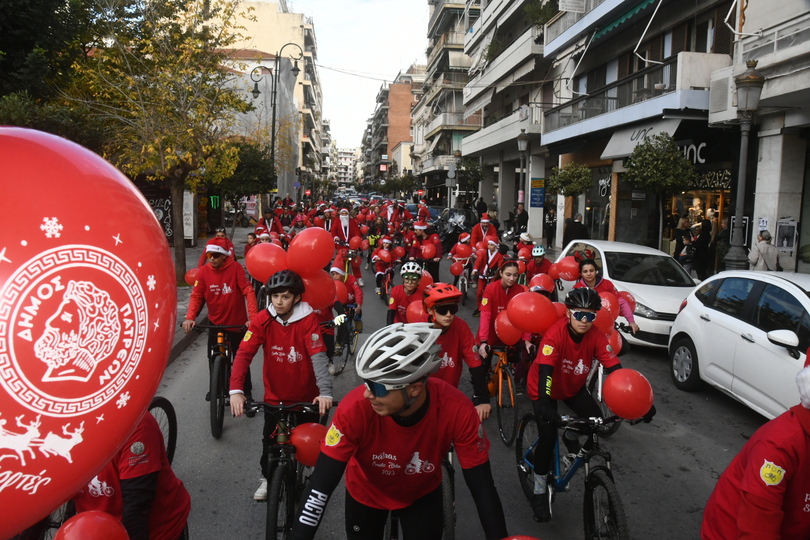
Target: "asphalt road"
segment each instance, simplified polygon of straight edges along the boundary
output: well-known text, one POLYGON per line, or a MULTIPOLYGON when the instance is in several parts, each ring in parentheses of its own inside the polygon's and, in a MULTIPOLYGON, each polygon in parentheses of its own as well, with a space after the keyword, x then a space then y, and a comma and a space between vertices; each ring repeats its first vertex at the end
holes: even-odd
MULTIPOLYGON (((616 485, 624 504, 632 537, 636 539, 676 540, 698 538, 703 508, 720 474, 754 431, 764 423, 765 419, 712 388, 688 394, 675 389, 668 375, 668 358, 664 351, 637 347, 621 358, 623 365, 643 372, 653 385, 658 413, 652 424, 624 425, 602 447, 612 453, 616 485)), ((262 418, 226 418, 221 440, 212 439, 209 428, 208 403, 204 401, 208 377, 204 335, 200 337, 168 367, 158 393, 169 398, 176 407, 179 420, 179 436, 174 468, 192 495, 190 527, 192 539, 215 540, 228 538, 263 539, 266 505, 254 502, 251 495, 258 486, 262 418)), ((515 467, 514 447, 506 448, 497 436, 497 421, 494 414, 484 425, 492 442, 491 461, 510 533, 535 536, 544 540, 566 540, 582 537, 582 472, 572 481, 570 492, 557 494, 551 523, 539 524, 533 521, 531 509, 520 488, 515 467)), ((476 511, 460 474, 457 470, 457 539, 483 538, 476 511)), ((374 294, 373 276, 365 271, 364 337, 385 323, 385 306, 374 294)), ((317 539, 343 539, 342 486, 331 500, 317 539)), ((339 399, 360 382, 350 365, 335 381, 335 396, 339 399)), ((470 303, 459 313, 476 331, 478 319, 472 319, 470 303)), ((261 354, 252 366, 254 386, 260 381, 261 354)), ((520 396, 522 410, 531 409, 526 396, 520 396)), ((461 390, 472 393, 466 375, 461 390)), ((443 278, 450 279, 446 264, 442 263, 443 278)))

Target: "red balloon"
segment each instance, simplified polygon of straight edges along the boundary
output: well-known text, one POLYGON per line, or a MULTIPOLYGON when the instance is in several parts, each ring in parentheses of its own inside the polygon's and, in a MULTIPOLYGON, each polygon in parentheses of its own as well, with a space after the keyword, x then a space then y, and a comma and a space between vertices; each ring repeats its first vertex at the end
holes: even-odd
POLYGON ((487 253, 487 251, 482 249, 480 249, 476 251, 476 257, 479 259, 485 257, 487 253))
POLYGON ((196 277, 199 271, 198 267, 190 269, 186 272, 185 277, 185 281, 188 285, 193 286, 196 284, 196 277))
POLYGON ((573 256, 568 256, 555 263, 558 269, 559 278, 568 281, 574 281, 578 279, 580 275, 579 266, 577 262, 573 256))
POLYGON ((391 255, 389 251, 384 249, 380 249, 377 253, 377 257, 382 261, 386 263, 390 263, 391 261, 391 255))
POLYGON ((361 243, 360 249, 364 251, 368 250, 370 248, 370 244, 368 240, 366 239, 364 239, 361 243))
POLYGON ((485 240, 483 240, 479 242, 475 246, 477 250, 482 250, 486 251, 488 247, 488 242, 485 240))
POLYGON ((295 454, 297 461, 309 467, 314 467, 320 454, 321 443, 326 439, 327 431, 327 426, 317 423, 303 423, 294 428, 290 436, 290 441, 296 449, 295 454))
POLYGON ((567 316, 567 308, 564 303, 557 302, 553 302, 553 304, 557 314, 558 320, 567 316))
POLYGON ((279 233, 278 233, 274 231, 270 231, 268 234, 271 238, 272 239, 279 239, 279 233))
POLYGON ((330 274, 323 270, 319 269, 316 273, 308 276, 302 276, 305 287, 305 291, 302 298, 305 301, 314 309, 323 309, 333 305, 336 294, 336 289, 335 282, 330 274))
POLYGON ((403 246, 398 246, 394 248, 393 252, 395 256, 396 259, 400 259, 404 257, 406 253, 406 251, 403 246))
POLYGON ((523 535, 517 535, 515 536, 511 536, 507 538, 503 539, 504 540, 541 540, 539 539, 534 537, 523 535))
POLYGON ((277 246, 283 249, 283 244, 280 239, 273 239, 271 243, 270 244, 277 246))
POLYGON ((636 308, 637 304, 635 297, 631 293, 627 291, 620 291, 619 296, 624 299, 625 302, 629 305, 630 309, 634 312, 636 308))
POLYGON ((602 332, 606 335, 613 331, 615 319, 613 319, 608 310, 604 309, 599 309, 596 320, 594 321, 594 325, 602 332))
POLYGON ((418 286, 418 290, 422 291, 426 287, 434 282, 434 281, 430 273, 424 270, 420 279, 418 286))
POLYGON ((94 510, 80 513, 70 518, 62 525, 54 536, 54 540, 129 540, 129 536, 123 524, 115 517, 105 512, 94 510))
POLYGON ((649 382, 642 374, 635 370, 627 368, 622 368, 611 373, 605 380, 603 384, 603 395, 605 403, 617 416, 630 420, 641 418, 650 410, 654 400, 653 390, 649 382))
POLYGON ((602 300, 602 309, 600 310, 600 314, 603 312, 608 312, 611 318, 615 321, 619 314, 619 302, 617 296, 609 292, 600 292, 599 294, 602 300))
POLYGON ((531 292, 524 292, 515 296, 508 302, 506 311, 509 313, 509 320, 512 321, 514 326, 525 332, 536 333, 542 333, 549 327, 557 321, 557 312, 549 299, 542 295, 531 292))
POLYGON ((471 256, 473 251, 471 246, 467 244, 459 244, 455 246, 455 258, 467 258, 471 256))
POLYGON ((261 243, 254 246, 248 253, 245 259, 245 263, 248 271, 253 278, 262 283, 266 283, 270 277, 279 271, 287 269, 288 255, 280 246, 275 244, 276 240, 272 243, 261 243))
POLYGON ((369 230, 369 227, 365 225, 364 225, 360 227, 360 231, 362 235, 367 235, 369 230))
POLYGON ((436 248, 435 244, 431 243, 422 244, 421 249, 421 254, 423 259, 431 259, 435 257, 436 253, 436 248))
POLYGON ((348 300, 348 290, 345 283, 340 280, 335 280, 335 284, 336 296, 337 300, 342 304, 346 304, 348 300))
POLYGON ((460 262, 455 262, 451 264, 450 269, 450 273, 454 276, 459 276, 463 273, 464 269, 464 265, 460 262))
POLYGON ((360 246, 362 242, 362 239, 358 236, 354 236, 356 237, 352 237, 349 241, 349 248, 355 250, 357 250, 360 246))
POLYGON ((408 306, 406 310, 406 318, 409 323, 427 322, 428 315, 424 307, 423 302, 417 300, 411 302, 408 306))
POLYGON ((522 247, 518 252, 518 259, 520 259, 527 260, 532 258, 532 248, 528 247, 522 247))
POLYGON ((323 218, 319 216, 317 216, 313 219, 313 223, 315 227, 323 228, 325 224, 325 223, 323 218))
POLYGON ((523 335, 523 331, 514 326, 509 317, 506 309, 496 316, 495 325, 495 331, 500 340, 507 345, 513 345, 519 341, 523 335))
POLYGON ((529 287, 539 286, 544 290, 549 292, 553 292, 555 287, 553 278, 547 274, 541 273, 533 276, 529 283, 529 287))
POLYGON ((549 267, 548 274, 552 279, 552 280, 556 280, 560 279, 559 268, 556 263, 554 263, 549 267))
POLYGON ((302 231, 295 236, 288 247, 288 267, 303 277, 317 273, 331 261, 335 253, 334 242, 331 234, 322 228, 312 227, 302 231))
POLYGON ((38 521, 46 511, 57 507, 85 485, 108 462, 135 427, 157 389, 171 349, 177 314, 177 284, 185 276, 176 274, 165 234, 169 216, 163 206, 153 209, 130 180, 101 157, 70 141, 30 129, 0 127, 0 183, 6 210, 0 215, 4 241, 0 242, 0 356, 3 366, 0 381, 0 409, 4 423, 0 455, 0 538, 9 538, 38 521), (92 198, 93 211, 86 211, 92 198), (128 219, 120 220, 123 209, 128 219))
POLYGON ((623 343, 620 333, 614 329, 608 336, 608 341, 610 345, 613 350, 614 354, 618 355, 621 352, 623 343))
POLYGON ((524 274, 526 271, 526 264, 524 261, 520 260, 517 262, 518 266, 519 274, 524 274))

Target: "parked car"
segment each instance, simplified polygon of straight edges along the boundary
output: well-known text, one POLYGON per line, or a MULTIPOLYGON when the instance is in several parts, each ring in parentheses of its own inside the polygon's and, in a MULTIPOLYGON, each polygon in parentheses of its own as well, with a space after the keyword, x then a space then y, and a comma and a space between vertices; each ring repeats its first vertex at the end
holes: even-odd
MULTIPOLYGON (((695 280, 669 255, 656 249, 640 245, 620 242, 593 240, 578 240, 570 243, 562 252, 557 261, 567 256, 591 257, 601 269, 602 276, 612 281, 619 291, 628 291, 635 297, 637 304, 634 315, 640 330, 635 334, 623 334, 631 344, 665 348, 669 341, 669 333, 681 302, 696 286, 695 280)), ((560 298, 564 298, 568 291, 573 288, 574 282, 560 280, 558 286, 560 298)))
POLYGON ((707 279, 688 295, 673 325, 669 346, 671 377, 677 388, 688 391, 697 389, 703 380, 771 420, 800 402, 795 377, 804 364, 806 352, 810 342, 810 275, 781 272, 724 271, 707 279))
MULTIPOLYGON (((435 206, 428 206, 430 214, 430 224, 437 220, 439 216, 444 208, 435 206)), ((406 209, 410 212, 415 221, 418 215, 418 205, 411 203, 406 203, 405 205, 406 209)))

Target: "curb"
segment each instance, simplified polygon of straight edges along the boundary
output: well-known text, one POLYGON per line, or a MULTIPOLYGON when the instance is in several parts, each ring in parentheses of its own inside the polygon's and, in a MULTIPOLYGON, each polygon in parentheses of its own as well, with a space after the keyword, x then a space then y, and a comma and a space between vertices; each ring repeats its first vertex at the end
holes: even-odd
MULTIPOLYGON (((167 363, 168 366, 170 364, 176 359, 193 343, 202 332, 196 331, 192 331, 183 336, 173 344, 167 363)), ((208 324, 209 322, 207 316, 207 308, 203 308, 200 314, 204 317, 201 322, 203 324, 208 324)), ((179 327, 175 335, 183 330, 179 327)))

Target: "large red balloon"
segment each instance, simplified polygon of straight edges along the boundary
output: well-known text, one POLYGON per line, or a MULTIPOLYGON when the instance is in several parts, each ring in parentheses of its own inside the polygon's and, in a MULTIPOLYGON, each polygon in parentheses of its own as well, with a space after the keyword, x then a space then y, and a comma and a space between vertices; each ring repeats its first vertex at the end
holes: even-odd
POLYGON ((435 244, 431 243, 426 243, 421 246, 421 254, 423 259, 431 259, 435 257, 436 252, 436 248, 435 244))
POLYGON ((552 280, 556 280, 560 279, 559 268, 556 263, 554 263, 549 267, 548 274, 552 279, 552 280))
POLYGON ((315 227, 323 228, 325 223, 323 218, 319 216, 317 216, 313 219, 313 223, 315 227))
POLYGON ((370 246, 370 244, 368 240, 366 239, 364 239, 361 243, 360 249, 364 251, 368 250, 370 246))
POLYGON ((0 409, 4 425, 0 450, 0 538, 8 538, 29 527, 78 491, 108 462, 134 428, 158 387, 169 355, 176 326, 178 282, 185 276, 176 274, 165 232, 173 229, 182 240, 182 225, 171 225, 171 208, 161 203, 152 208, 130 180, 98 155, 62 138, 29 129, 2 127, 0 131, 0 184, 5 208, 0 217, 0 336, 0 409))
POLYGON ((599 292, 602 302, 602 310, 600 310, 600 313, 605 311, 609 312, 614 321, 618 317, 619 313, 619 302, 617 296, 609 292, 599 292))
POLYGON ((564 303, 557 302, 553 302, 554 307, 557 314, 558 320, 567 316, 567 308, 564 303))
POLYGON ((557 321, 557 312, 549 299, 542 295, 531 292, 524 292, 515 296, 508 302, 506 311, 509 313, 509 320, 512 321, 514 326, 525 332, 536 333, 542 334, 545 330, 557 321))
POLYGON ((348 290, 345 283, 340 280, 335 280, 334 286, 335 284, 336 297, 338 301, 342 304, 346 304, 348 300, 348 290))
POLYGON ((614 327, 615 320, 610 314, 609 310, 603 309, 599 309, 596 320, 594 321, 594 325, 602 332, 606 335, 613 331, 614 327))
POLYGON ((302 276, 305 287, 305 291, 302 298, 305 301, 314 309, 323 309, 333 305, 335 300, 336 292, 335 282, 330 274, 323 270, 319 269, 316 273, 308 276, 302 276))
POLYGON ((634 312, 636 308, 637 304, 635 297, 630 292, 626 291, 620 291, 619 296, 624 299, 624 300, 629 306, 632 312, 634 312))
POLYGON ((487 250, 488 246, 488 242, 485 240, 483 240, 479 242, 475 246, 477 250, 487 250))
POLYGON ((544 290, 549 292, 553 292, 555 287, 553 279, 548 274, 543 273, 533 276, 529 283, 529 287, 539 286, 544 290))
POLYGON ((409 323, 427 322, 427 313, 424 307, 423 302, 416 300, 418 301, 413 301, 407 306, 406 313, 406 318, 409 323))
POLYGON ((556 263, 559 278, 568 281, 574 281, 578 279, 580 275, 579 266, 577 262, 573 256, 567 256, 556 263))
POLYGON ((471 256, 473 251, 471 246, 467 244, 459 244, 455 246, 455 257, 460 259, 467 258, 471 256))
POLYGON ((360 227, 360 231, 362 235, 367 235, 369 230, 369 227, 366 225, 364 225, 360 227))
POLYGON ((77 514, 69 519, 62 525, 54 536, 54 540, 129 540, 129 536, 123 524, 115 517, 105 512, 94 510, 77 514))
POLYGON ((196 284, 196 278, 199 271, 199 267, 195 267, 188 270, 185 275, 185 281, 188 285, 193 286, 196 284))
POLYGON ((303 277, 315 274, 328 264, 333 258, 335 253, 333 237, 323 228, 311 227, 297 234, 290 243, 288 250, 288 267, 303 277))
POLYGON ((321 443, 326 439, 327 429, 325 425, 317 423, 303 423, 294 428, 290 436, 290 441, 296 449, 295 455, 297 460, 306 466, 310 467, 314 467, 320 453, 321 443))
POLYGON ((426 287, 434 282, 433 278, 429 272, 423 270, 418 286, 418 290, 422 291, 426 287))
POLYGON ((528 247, 522 247, 518 252, 518 259, 527 260, 532 258, 532 248, 528 247))
POLYGON ((356 237, 352 237, 349 241, 349 248, 355 250, 356 250, 360 247, 362 243, 362 239, 358 236, 354 236, 356 237))
POLYGON ((603 384, 603 396, 606 405, 619 417, 630 420, 641 418, 650 410, 654 400, 653 390, 649 382, 642 374, 635 370, 627 368, 622 368, 611 373, 605 380, 603 384))
POLYGON ((400 259, 404 257, 406 253, 405 249, 401 246, 398 246, 394 248, 393 252, 396 258, 396 259, 400 259))
POLYGON ((382 261, 386 263, 390 263, 391 261, 391 255, 389 251, 384 249, 380 249, 377 253, 377 257, 382 261))
POLYGON ((496 315, 495 326, 495 331, 500 340, 507 345, 513 345, 518 342, 523 334, 523 331, 514 326, 510 319, 506 310, 505 310, 496 315))
POLYGON ((617 355, 621 352, 623 343, 622 338, 619 332, 614 329, 608 336, 608 341, 615 355, 617 355))
POLYGON ((288 255, 284 249, 274 243, 260 243, 252 248, 248 253, 245 259, 246 266, 248 271, 253 278, 262 283, 266 283, 269 278, 274 274, 279 271, 287 269, 288 255))
POLYGON ((451 264, 450 269, 450 273, 454 276, 459 276, 463 273, 464 269, 464 265, 460 262, 455 262, 451 264))

